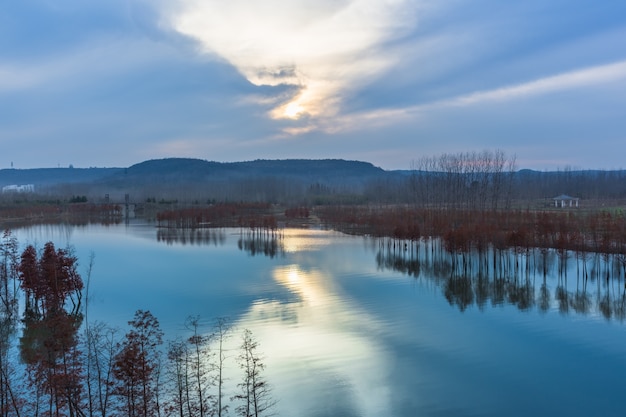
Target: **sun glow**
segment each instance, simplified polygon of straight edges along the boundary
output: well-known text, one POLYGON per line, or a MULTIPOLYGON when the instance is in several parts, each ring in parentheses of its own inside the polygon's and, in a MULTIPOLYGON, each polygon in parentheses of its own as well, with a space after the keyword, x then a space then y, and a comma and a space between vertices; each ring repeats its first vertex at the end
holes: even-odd
POLYGON ((325 279, 317 274, 302 272, 296 265, 292 265, 286 268, 279 268, 274 271, 274 279, 293 293, 298 295, 301 299, 309 305, 314 306, 321 304, 328 298, 327 295, 328 289, 324 287, 325 279))
POLYGON ((284 108, 284 109, 283 113, 286 118, 293 119, 298 119, 304 112, 305 114, 305 109, 296 102, 289 102, 284 108))
POLYGON ((205 53, 218 55, 230 63, 253 84, 258 85, 296 87, 289 98, 270 111, 268 115, 275 119, 326 118, 332 118, 339 113, 341 101, 347 92, 379 75, 397 60, 398 56, 384 45, 414 26, 416 14, 411 11, 417 6, 407 0, 295 0, 291 2, 272 0, 253 2, 246 0, 232 0, 227 2, 216 0, 180 0, 181 8, 168 19, 176 31, 197 40, 205 53))

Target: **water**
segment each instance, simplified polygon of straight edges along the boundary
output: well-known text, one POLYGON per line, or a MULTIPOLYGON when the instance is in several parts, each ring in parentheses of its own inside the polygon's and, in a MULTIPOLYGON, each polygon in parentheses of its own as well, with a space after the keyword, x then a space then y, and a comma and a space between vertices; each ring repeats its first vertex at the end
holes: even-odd
MULTIPOLYGON (((162 231, 144 223, 128 225, 67 227, 37 226, 14 231, 21 244, 33 243, 39 247, 51 239, 57 247, 73 245, 80 260, 79 272, 86 278, 90 255, 95 256, 90 282, 88 319, 124 328, 137 309, 149 310, 158 318, 169 340, 185 333, 184 322, 189 315, 199 315, 208 325, 214 317, 230 317, 237 329, 249 328, 258 340, 267 365, 266 374, 278 403, 275 410, 282 416, 526 416, 530 415, 607 416, 625 415, 622 407, 623 379, 626 374, 626 332, 620 307, 623 303, 623 283, 591 281, 583 291, 572 264, 565 279, 552 267, 546 279, 534 272, 513 285, 509 279, 499 287, 494 279, 487 279, 482 297, 476 278, 468 291, 462 282, 447 280, 445 268, 421 260, 418 273, 406 274, 406 261, 416 261, 402 247, 391 248, 372 239, 319 230, 286 230, 277 244, 243 239, 239 229, 187 233, 162 231), (585 308, 574 308, 582 293, 585 308), (540 299, 542 285, 546 296, 540 299)), ((230 340, 231 360, 240 337, 235 331, 230 340)), ((227 384, 237 384, 234 365, 227 384)))

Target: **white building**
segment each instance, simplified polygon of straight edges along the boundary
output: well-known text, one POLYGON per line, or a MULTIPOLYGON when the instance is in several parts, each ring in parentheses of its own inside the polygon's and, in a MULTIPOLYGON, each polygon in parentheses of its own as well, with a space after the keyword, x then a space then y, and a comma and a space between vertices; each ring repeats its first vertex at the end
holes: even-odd
POLYGON ((32 184, 27 184, 25 185, 12 185, 4 186, 2 189, 2 193, 7 193, 14 192, 19 193, 34 192, 34 185, 32 184))
POLYGON ((571 207, 579 207, 579 198, 577 198, 566 195, 561 195, 553 198, 554 203, 555 207, 559 207, 563 208, 568 206, 571 207))

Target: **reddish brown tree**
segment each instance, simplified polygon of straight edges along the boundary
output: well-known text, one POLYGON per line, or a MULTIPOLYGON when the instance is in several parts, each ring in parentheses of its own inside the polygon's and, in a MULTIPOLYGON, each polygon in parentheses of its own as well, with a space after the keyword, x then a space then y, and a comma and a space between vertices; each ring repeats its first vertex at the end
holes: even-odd
MULTIPOLYGON (((56 250, 52 242, 48 242, 44 247, 42 255, 38 260, 36 249, 31 245, 27 247, 22 254, 19 269, 20 284, 26 294, 26 306, 23 335, 20 341, 21 356, 28 368, 30 385, 43 395, 36 398, 48 400, 45 405, 47 414, 51 416, 82 416, 82 370, 81 355, 78 349, 77 331, 82 321, 80 310, 80 292, 82 288, 82 280, 76 269, 76 259, 69 250, 56 250), (71 299, 72 308, 68 311, 66 306, 71 299)), ((40 404, 34 404, 36 410, 40 404)))
POLYGON ((158 376, 160 360, 160 352, 158 348, 162 343, 162 333, 158 320, 148 311, 138 310, 133 320, 129 321, 131 329, 126 335, 119 352, 115 357, 114 374, 117 383, 114 393, 123 399, 120 403, 120 411, 129 417, 151 417, 159 415, 158 394, 158 376))
POLYGON ((30 244, 22 253, 19 269, 20 284, 26 295, 26 307, 27 313, 39 318, 46 317, 66 309, 66 303, 71 303, 70 314, 75 315, 80 312, 83 284, 82 278, 76 270, 77 260, 69 249, 56 249, 51 241, 44 245, 43 252, 39 260, 36 249, 30 244))

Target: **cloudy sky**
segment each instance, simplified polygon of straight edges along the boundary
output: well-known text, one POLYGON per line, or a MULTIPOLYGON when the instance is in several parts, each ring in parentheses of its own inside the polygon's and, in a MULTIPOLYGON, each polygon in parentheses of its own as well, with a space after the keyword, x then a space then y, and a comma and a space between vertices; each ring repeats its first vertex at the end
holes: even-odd
POLYGON ((0 168, 74 166, 120 167, 159 157, 193 157, 217 161, 299 158, 338 158, 369 161, 385 169, 407 169, 421 156, 499 149, 516 158, 518 168, 626 168, 626 3, 622 0, 527 0, 520 2, 490 0, 21 0, 3 2, 0 12, 0 168))

